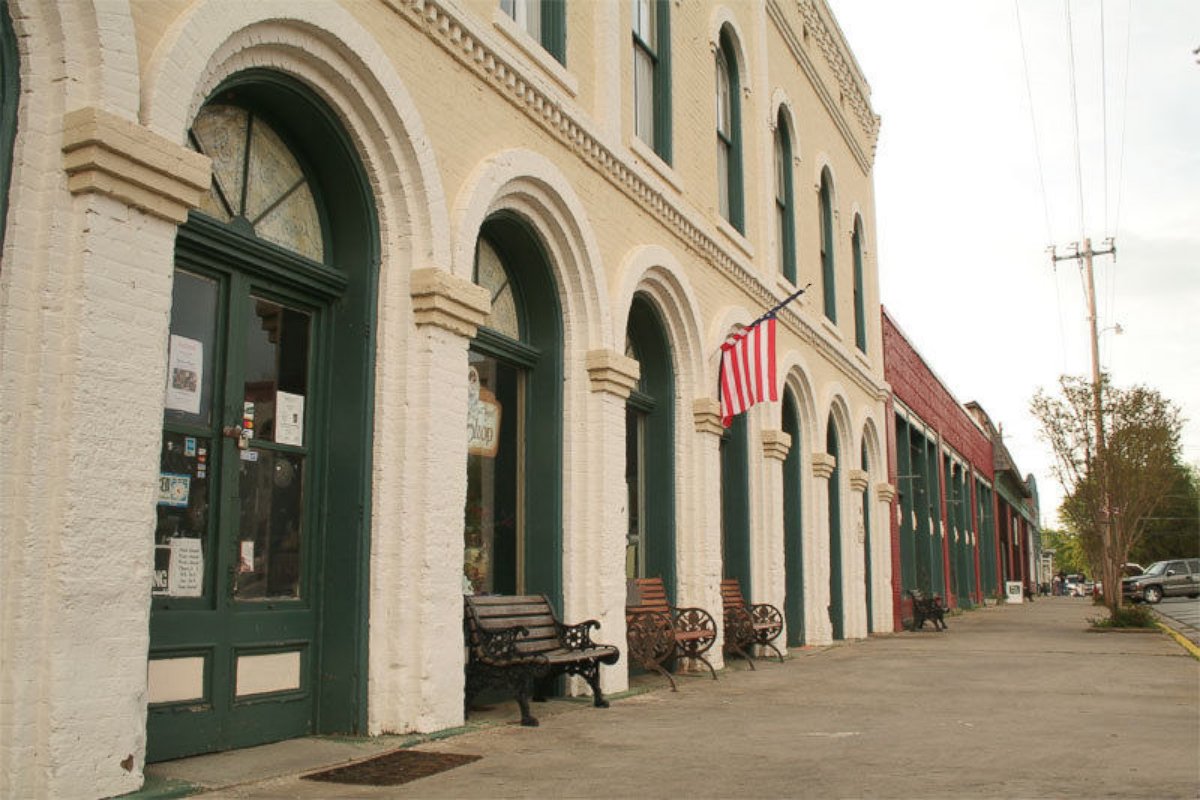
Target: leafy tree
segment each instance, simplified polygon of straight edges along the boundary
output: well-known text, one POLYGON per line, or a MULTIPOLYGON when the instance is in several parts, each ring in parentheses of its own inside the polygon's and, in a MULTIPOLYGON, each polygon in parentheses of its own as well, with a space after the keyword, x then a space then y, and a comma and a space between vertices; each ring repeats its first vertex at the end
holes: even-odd
POLYGON ((1047 528, 1041 531, 1043 545, 1043 549, 1054 549, 1054 558, 1055 570, 1072 574, 1084 572, 1088 565, 1079 536, 1071 532, 1047 528))
POLYGON ((1200 474, 1195 467, 1177 464, 1169 491, 1159 510, 1148 520, 1144 537, 1131 551, 1131 559, 1145 566, 1152 562, 1174 558, 1200 557, 1200 474))
POLYGON ((1178 469, 1182 418, 1177 407, 1155 390, 1140 385, 1125 389, 1114 387, 1106 374, 1100 382, 1100 435, 1097 439, 1094 399, 1091 382, 1073 375, 1059 378, 1061 396, 1052 396, 1039 389, 1030 407, 1040 423, 1042 436, 1051 446, 1055 456, 1054 471, 1067 496, 1060 511, 1069 529, 1077 534, 1093 576, 1103 582, 1105 602, 1114 616, 1121 603, 1120 583, 1122 567, 1165 505, 1178 469))

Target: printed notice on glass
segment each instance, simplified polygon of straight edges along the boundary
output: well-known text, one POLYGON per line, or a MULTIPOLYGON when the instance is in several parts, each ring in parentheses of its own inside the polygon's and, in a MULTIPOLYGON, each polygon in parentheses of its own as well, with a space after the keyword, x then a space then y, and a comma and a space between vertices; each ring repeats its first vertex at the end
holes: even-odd
POLYGON ((298 446, 303 446, 304 409, 305 397, 301 395, 280 391, 276 393, 275 416, 275 443, 298 446))
POLYGON ((175 537, 170 540, 170 560, 168 568, 167 585, 169 595, 177 597, 198 597, 202 595, 203 577, 203 553, 200 539, 194 538, 175 537))
POLYGON ((203 377, 203 343, 198 340, 171 334, 165 408, 193 414, 200 414, 200 396, 203 377))

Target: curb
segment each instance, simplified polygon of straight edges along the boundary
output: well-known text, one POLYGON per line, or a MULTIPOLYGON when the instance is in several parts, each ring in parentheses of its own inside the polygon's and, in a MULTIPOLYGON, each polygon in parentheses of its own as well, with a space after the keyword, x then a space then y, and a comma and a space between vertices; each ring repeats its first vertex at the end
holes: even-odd
POLYGON ((1177 641, 1195 660, 1200 660, 1200 648, 1183 634, 1171 627, 1160 621, 1155 624, 1166 633, 1177 641))

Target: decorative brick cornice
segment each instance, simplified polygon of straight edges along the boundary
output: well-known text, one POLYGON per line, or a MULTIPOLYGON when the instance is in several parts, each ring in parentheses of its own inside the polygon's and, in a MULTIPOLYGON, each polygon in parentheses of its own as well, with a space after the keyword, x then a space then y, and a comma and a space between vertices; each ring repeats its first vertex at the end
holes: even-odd
POLYGON ((877 499, 883 502, 890 503, 894 502, 897 496, 897 490, 895 486, 885 482, 876 484, 875 489, 877 499))
POLYGON ((707 397, 698 399, 693 402, 693 412, 695 429, 697 432, 710 434, 719 437, 723 434, 724 428, 721 423, 720 406, 719 401, 707 397))
POLYGON ((591 382, 592 391, 610 393, 622 398, 628 398, 632 389, 636 386, 640 376, 640 365, 637 361, 615 351, 607 349, 596 349, 588 352, 586 356, 586 366, 591 382))
POLYGON ((776 0, 768 0, 766 7, 768 14, 796 62, 800 67, 864 173, 871 171, 880 128, 880 119, 870 108, 864 81, 859 78, 857 69, 853 69, 845 54, 848 50, 839 32, 836 38, 811 0, 799 0, 796 4, 811 37, 815 38, 826 63, 837 81, 837 99, 822 78, 808 51, 797 36, 776 0), (852 122, 858 122, 859 134, 851 127, 852 122), (854 117, 847 115, 847 104, 854 117))
POLYGON ((848 471, 847 477, 848 483, 852 491, 857 492, 864 492, 867 488, 869 484, 869 475, 866 471, 856 469, 848 471))
MULTIPOLYGON (((696 209, 646 180, 634 166, 634 161, 613 150, 579 105, 547 80, 506 53, 506 46, 491 33, 489 27, 452 3, 438 0, 386 0, 392 9, 402 18, 421 31, 508 102, 521 111, 678 238, 680 242, 744 292, 750 305, 771 308, 787 296, 763 280, 751 267, 718 240, 722 238, 696 209)), ((877 401, 886 397, 879 378, 860 367, 840 346, 830 341, 792 307, 781 310, 776 317, 795 335, 877 401)))
POLYGON ((211 181, 210 161, 208 157, 175 143, 127 119, 95 107, 85 107, 64 115, 63 146, 64 168, 68 176, 68 190, 74 194, 96 193, 113 197, 133 207, 177 224, 184 222, 190 209, 198 207, 211 181))
POLYGON ((474 337, 478 328, 487 318, 491 310, 491 300, 489 292, 484 288, 437 268, 425 268, 411 272, 410 283, 415 325, 419 326, 430 325, 442 328, 467 338, 474 337))
POLYGON ((791 435, 781 430, 765 429, 761 433, 761 440, 764 457, 781 461, 786 459, 792 443, 791 435))
POLYGON ((837 461, 833 455, 823 452, 814 452, 811 456, 812 471, 815 478, 827 480, 832 476, 835 469, 837 461))

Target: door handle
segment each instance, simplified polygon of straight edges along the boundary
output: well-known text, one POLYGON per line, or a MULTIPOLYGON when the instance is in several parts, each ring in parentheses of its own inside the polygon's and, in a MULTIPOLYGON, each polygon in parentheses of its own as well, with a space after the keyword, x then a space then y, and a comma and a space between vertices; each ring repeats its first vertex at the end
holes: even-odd
POLYGON ((222 435, 226 438, 237 440, 242 439, 243 427, 239 425, 228 425, 223 427, 222 431, 222 435))

